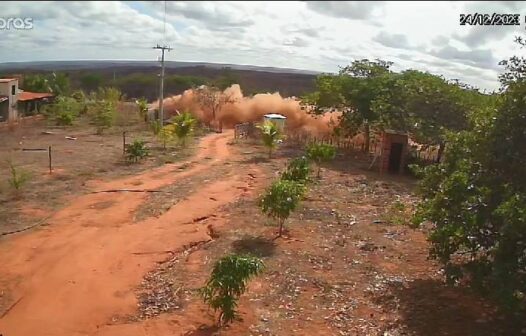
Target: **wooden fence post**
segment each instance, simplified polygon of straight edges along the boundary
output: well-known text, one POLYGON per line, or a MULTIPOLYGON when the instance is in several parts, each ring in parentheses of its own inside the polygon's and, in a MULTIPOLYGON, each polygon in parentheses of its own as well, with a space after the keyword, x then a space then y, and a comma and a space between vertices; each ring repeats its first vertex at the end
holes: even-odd
POLYGON ((126 131, 123 131, 123 155, 125 154, 126 150, 126 131))
POLYGON ((52 146, 49 146, 48 149, 49 165, 49 171, 51 175, 52 172, 52 146))

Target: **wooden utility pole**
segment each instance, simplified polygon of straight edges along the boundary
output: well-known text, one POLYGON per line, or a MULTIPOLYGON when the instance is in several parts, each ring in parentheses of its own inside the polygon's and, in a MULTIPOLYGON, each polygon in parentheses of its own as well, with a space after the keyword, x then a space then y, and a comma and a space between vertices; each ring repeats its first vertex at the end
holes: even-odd
POLYGON ((161 51, 161 64, 160 85, 159 110, 159 115, 160 123, 161 127, 163 127, 164 117, 163 109, 164 89, 164 79, 165 69, 164 65, 165 53, 166 50, 170 51, 172 48, 166 45, 160 46, 162 45, 157 44, 153 49, 160 49, 161 51))

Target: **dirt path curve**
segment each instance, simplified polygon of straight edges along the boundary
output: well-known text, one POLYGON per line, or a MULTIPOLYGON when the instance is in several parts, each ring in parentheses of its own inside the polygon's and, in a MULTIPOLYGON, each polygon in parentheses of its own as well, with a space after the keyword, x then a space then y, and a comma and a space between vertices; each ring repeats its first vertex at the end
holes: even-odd
MULTIPOLYGON (((211 223, 193 222, 197 218, 217 214, 220 207, 234 200, 248 190, 246 176, 234 175, 206 185, 177 204, 159 217, 133 223, 133 211, 146 200, 147 193, 98 193, 85 195, 72 200, 71 204, 58 212, 49 220, 50 225, 37 231, 17 236, 0 244, 0 285, 11 293, 11 304, 0 312, 0 333, 4 336, 67 336, 100 334, 115 317, 134 313, 137 304, 134 291, 145 273, 151 269, 157 261, 165 259, 168 251, 181 251, 192 243, 210 240, 207 226, 211 223)), ((207 136, 200 142, 200 150, 191 162, 186 163, 187 168, 181 170, 181 164, 167 165, 129 178, 96 184, 94 190, 125 188, 153 189, 174 183, 179 179, 210 169, 230 156, 227 143, 232 134, 226 133, 207 136)), ((212 225, 220 225, 225 219, 220 215, 213 218, 212 225)))

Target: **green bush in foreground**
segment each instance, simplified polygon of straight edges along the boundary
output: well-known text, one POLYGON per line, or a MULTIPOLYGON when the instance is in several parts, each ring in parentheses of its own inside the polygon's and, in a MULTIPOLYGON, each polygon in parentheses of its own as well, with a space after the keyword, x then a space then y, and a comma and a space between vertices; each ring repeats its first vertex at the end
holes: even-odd
POLYGON ((219 321, 219 325, 231 323, 237 316, 236 310, 239 298, 246 290, 247 284, 249 279, 261 273, 264 267, 263 263, 259 258, 247 256, 228 255, 218 260, 215 264, 209 279, 204 287, 200 289, 200 293, 204 301, 215 311, 220 310, 219 321))
POLYGON ((11 175, 8 179, 8 183, 11 187, 17 191, 19 191, 28 181, 30 177, 29 173, 16 167, 12 162, 8 162, 9 166, 11 175))
POLYGON ((270 159, 272 155, 272 152, 276 147, 281 137, 281 133, 277 126, 273 122, 267 121, 262 125, 257 127, 261 130, 261 133, 263 144, 268 149, 269 157, 270 159))
POLYGON ((321 175, 321 164, 328 161, 333 160, 336 154, 336 150, 334 146, 326 144, 318 143, 313 143, 308 146, 306 150, 308 158, 316 162, 317 168, 317 177, 319 178, 321 175))
POLYGON ((305 191, 305 186, 302 184, 294 181, 286 180, 278 180, 269 187, 261 200, 261 206, 262 212, 273 218, 277 219, 279 224, 279 232, 278 237, 281 237, 283 228, 284 222, 297 207, 305 191))
POLYGON ((144 141, 140 140, 134 140, 133 144, 128 144, 125 149, 127 161, 132 162, 137 162, 141 159, 147 156, 149 153, 148 149, 145 144, 144 141))
POLYGON ((281 180, 288 180, 303 183, 307 182, 311 170, 310 167, 309 160, 304 156, 293 159, 290 161, 285 171, 281 175, 281 180))

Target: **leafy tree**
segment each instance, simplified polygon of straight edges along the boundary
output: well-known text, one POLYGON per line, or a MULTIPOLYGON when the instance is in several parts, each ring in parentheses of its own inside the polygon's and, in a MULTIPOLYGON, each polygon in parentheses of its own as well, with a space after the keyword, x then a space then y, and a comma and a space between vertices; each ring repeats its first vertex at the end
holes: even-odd
POLYGON ((116 116, 116 111, 115 107, 113 103, 109 101, 97 101, 92 107, 91 112, 92 120, 96 127, 97 133, 99 135, 103 134, 104 130, 113 126, 116 116))
POLYGON ((116 104, 121 100, 122 96, 122 94, 120 90, 114 87, 100 87, 96 93, 97 99, 98 100, 110 102, 114 104, 116 104))
POLYGON ((176 93, 180 93, 186 90, 197 87, 203 85, 207 83, 206 79, 201 77, 195 76, 172 75, 165 78, 165 88, 167 92, 176 93))
POLYGON ((97 134, 102 134, 105 129, 112 127, 115 121, 117 112, 116 108, 123 94, 118 89, 111 87, 101 87, 96 93, 92 92, 90 95, 90 100, 89 111, 93 122, 97 129, 97 134))
POLYGON ((24 76, 23 85, 24 90, 28 91, 37 92, 47 93, 51 93, 52 91, 51 87, 46 76, 41 74, 35 74, 33 75, 26 75, 24 76))
POLYGON ((126 154, 126 158, 128 162, 133 162, 137 163, 137 162, 145 157, 149 154, 149 151, 144 141, 136 139, 132 144, 127 144, 126 148, 125 149, 126 154))
MULTIPOLYGON (((195 88, 196 98, 201 106, 209 115, 207 119, 211 119, 211 124, 215 123, 217 117, 221 112, 226 105, 234 103, 237 100, 230 93, 226 93, 223 91, 213 86, 207 86, 203 85, 196 89, 195 88)), ((219 126, 219 130, 221 131, 223 127, 219 126)))
POLYGON ((447 131, 460 131, 468 128, 468 117, 471 112, 483 108, 482 101, 487 107, 489 103, 488 96, 480 93, 475 88, 467 87, 457 81, 447 81, 442 77, 414 70, 408 70, 398 74, 391 74, 389 78, 384 81, 384 90, 374 101, 373 108, 379 116, 382 126, 392 128, 410 133, 413 139, 422 144, 439 146, 438 162, 445 146, 445 135, 447 131))
POLYGON ((80 78, 80 82, 81 86, 84 90, 91 91, 96 90, 100 87, 101 87, 103 83, 103 79, 101 75, 99 74, 93 73, 89 73, 85 75, 84 75, 80 78))
POLYGON ((70 91, 70 83, 68 75, 64 73, 56 73, 54 72, 50 74, 43 74, 27 75, 24 77, 23 86, 24 90, 38 92, 44 92, 53 93, 57 95, 68 95, 70 91))
POLYGON ((58 96, 53 104, 46 107, 44 114, 54 121, 58 125, 63 126, 67 126, 72 125, 74 120, 78 117, 81 109, 81 105, 75 99, 68 97, 62 96, 58 96))
POLYGON ((251 278, 260 274, 264 268, 264 264, 259 258, 248 256, 227 255, 216 262, 209 279, 204 287, 200 289, 200 293, 205 303, 216 311, 220 310, 218 324, 223 325, 232 322, 237 316, 237 308, 239 297, 246 292, 248 282, 251 278))
POLYGON ((302 183, 306 183, 308 180, 310 171, 310 167, 309 160, 304 156, 293 159, 290 161, 285 171, 281 175, 281 180, 288 180, 297 182, 302 183))
POLYGON ((90 102, 89 103, 88 98, 85 93, 81 90, 76 90, 71 94, 71 98, 73 98, 79 105, 79 115, 83 115, 87 113, 89 109, 88 107, 90 102))
POLYGON ((393 63, 380 60, 372 61, 364 59, 353 61, 350 66, 343 67, 338 75, 323 75, 317 78, 317 91, 312 94, 306 96, 303 100, 306 105, 314 107, 314 111, 318 113, 330 110, 339 110, 343 113, 340 125, 353 135, 359 128, 363 128, 365 141, 364 146, 364 150, 368 153, 370 145, 370 126, 380 118, 373 108, 374 101, 381 93, 386 81, 389 77, 391 73, 390 68, 393 63))
POLYGON ((272 155, 272 152, 276 147, 281 137, 281 133, 279 129, 274 122, 267 121, 262 124, 264 125, 256 126, 261 130, 261 134, 263 145, 268 148, 269 154, 270 159, 272 155))
POLYGON ((85 93, 81 90, 76 90, 71 94, 71 98, 75 99, 78 103, 84 103, 86 100, 87 99, 85 93))
POLYGON ((232 73, 231 69, 227 67, 228 68, 223 68, 222 74, 218 78, 214 80, 214 86, 215 86, 220 90, 224 90, 230 87, 234 84, 239 84, 239 78, 232 73))
POLYGON ((176 137, 182 146, 186 146, 186 141, 189 136, 193 131, 196 121, 193 117, 189 112, 183 112, 173 118, 173 133, 176 137))
POLYGON ((305 191, 304 185, 295 181, 285 180, 278 180, 271 185, 266 191, 265 195, 261 198, 261 206, 262 212, 273 218, 278 219, 279 228, 279 232, 277 237, 281 237, 283 228, 284 222, 297 207, 305 191))
POLYGON ((423 200, 418 206, 414 219, 415 225, 429 220, 433 225, 429 238, 432 244, 431 255, 443 263, 448 280, 453 281, 468 278, 480 289, 484 289, 513 308, 526 307, 526 176, 523 171, 526 166, 526 119, 523 114, 526 109, 526 84, 524 80, 526 71, 526 59, 515 58, 513 62, 506 63, 506 73, 501 76, 503 91, 497 102, 497 109, 482 109, 469 117, 474 129, 448 135, 448 150, 445 154, 445 160, 438 165, 430 166, 420 171, 423 178, 418 187, 423 200))
POLYGON ((70 82, 68 74, 64 73, 57 73, 53 72, 50 77, 51 92, 58 95, 67 95, 69 94, 71 89, 70 84, 70 82))
POLYGON ((317 177, 320 178, 321 176, 321 164, 328 161, 333 160, 336 154, 336 150, 334 146, 326 144, 318 143, 313 143, 308 146, 306 150, 307 154, 307 157, 316 162, 317 168, 317 177))

